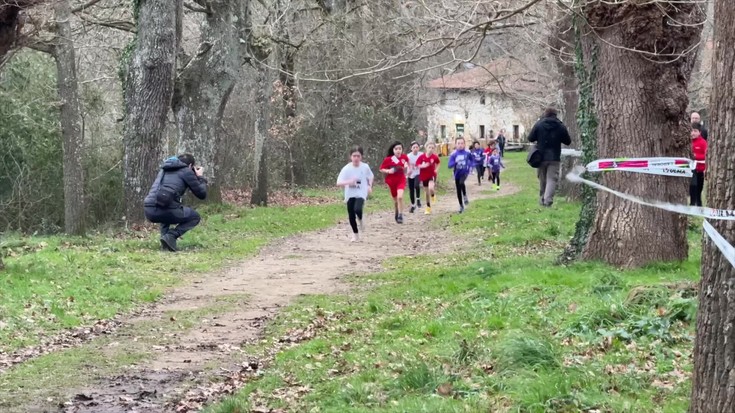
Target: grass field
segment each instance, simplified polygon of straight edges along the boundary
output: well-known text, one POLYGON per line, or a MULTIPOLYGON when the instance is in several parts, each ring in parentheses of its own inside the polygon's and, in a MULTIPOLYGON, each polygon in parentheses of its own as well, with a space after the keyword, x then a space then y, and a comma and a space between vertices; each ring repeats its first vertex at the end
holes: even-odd
POLYGON ((306 412, 652 412, 683 412, 688 406, 696 297, 691 295, 699 274, 699 228, 691 233, 690 260, 680 263, 654 265, 624 272, 595 262, 556 267, 554 260, 572 234, 579 207, 559 199, 550 210, 537 206, 536 179, 519 154, 509 155, 512 165, 502 177, 522 189, 517 195, 474 202, 465 214, 453 216, 440 223, 450 224, 457 233, 470 238, 476 246, 458 255, 392 260, 384 273, 351 278, 357 292, 348 296, 310 297, 287 309, 270 328, 265 344, 247 349, 249 354, 259 354, 279 338, 322 318, 328 320, 317 336, 278 353, 271 365, 237 395, 207 409, 208 413, 237 413, 253 408, 306 412))
MULTIPOLYGON (((334 199, 332 204, 288 207, 250 208, 221 205, 200 208, 203 219, 202 224, 182 238, 179 245, 184 251, 174 255, 159 250, 158 232, 140 232, 102 233, 83 238, 63 236, 41 237, 7 236, 1 244, 6 245, 5 270, 0 273, 0 351, 11 351, 17 348, 38 343, 44 335, 50 335, 64 328, 90 324, 129 310, 142 303, 156 301, 165 289, 256 253, 259 248, 275 238, 332 226, 345 215, 340 191, 336 187, 332 190, 304 190, 304 196, 334 199)), ((391 203, 387 191, 377 190, 369 205, 370 209, 388 208, 391 203)))

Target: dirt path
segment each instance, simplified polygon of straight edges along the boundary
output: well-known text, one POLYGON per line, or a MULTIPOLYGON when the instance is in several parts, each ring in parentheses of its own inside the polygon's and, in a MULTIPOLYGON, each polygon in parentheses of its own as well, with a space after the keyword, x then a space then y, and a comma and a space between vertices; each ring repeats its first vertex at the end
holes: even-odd
MULTIPOLYGON (((346 275, 381 271, 382 261, 392 257, 451 252, 462 248, 466 241, 437 225, 421 225, 456 212, 457 202, 452 192, 444 195, 434 207, 434 215, 424 215, 423 209, 414 214, 405 213, 405 223, 400 226, 394 222, 392 212, 371 213, 368 201, 363 242, 350 244, 347 218, 336 227, 279 240, 264 248, 258 256, 225 270, 208 275, 190 285, 175 289, 157 306, 143 315, 126 321, 129 326, 145 326, 149 322, 175 318, 170 314, 182 314, 212 307, 227 300, 233 305, 225 312, 212 317, 200 316, 181 334, 169 334, 157 345, 151 347, 154 354, 150 361, 128 367, 123 375, 115 377, 102 377, 93 388, 68 389, 69 400, 55 411, 104 413, 113 412, 157 412, 176 411, 170 402, 180 400, 182 395, 194 385, 211 380, 223 368, 228 368, 247 357, 239 352, 242 345, 258 339, 267 321, 297 297, 310 294, 330 294, 346 291, 348 286, 340 280, 346 275), (433 237, 442 241, 426 244, 427 228, 434 232, 433 237)), ((498 192, 490 191, 487 183, 481 187, 468 183, 469 200, 507 195, 516 192, 516 188, 507 184, 498 192)), ((131 345, 135 335, 121 330, 115 334, 116 347, 131 345)), ((33 411, 54 411, 40 406, 33 411)))

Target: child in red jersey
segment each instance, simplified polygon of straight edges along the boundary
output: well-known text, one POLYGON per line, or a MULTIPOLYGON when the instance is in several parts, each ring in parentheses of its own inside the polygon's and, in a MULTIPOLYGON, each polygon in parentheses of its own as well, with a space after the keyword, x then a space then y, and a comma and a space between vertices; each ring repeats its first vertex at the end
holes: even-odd
POLYGON ((402 144, 396 141, 390 146, 386 157, 383 161, 380 167, 380 172, 386 175, 385 181, 390 189, 391 195, 394 201, 395 213, 395 219, 397 223, 403 224, 403 195, 406 185, 406 171, 409 165, 409 159, 403 152, 402 144))
POLYGON ((435 183, 437 178, 440 161, 439 157, 434 153, 435 145, 432 141, 425 145, 425 153, 419 156, 416 162, 417 167, 420 169, 419 179, 422 183, 425 189, 426 197, 426 205, 425 214, 431 214, 431 203, 436 202, 435 189, 435 183))
POLYGON ((690 185, 690 206, 703 206, 701 196, 703 191, 706 167, 706 163, 705 163, 708 144, 701 134, 701 127, 700 123, 693 123, 691 131, 692 145, 692 150, 695 163, 695 171, 694 169, 690 185))

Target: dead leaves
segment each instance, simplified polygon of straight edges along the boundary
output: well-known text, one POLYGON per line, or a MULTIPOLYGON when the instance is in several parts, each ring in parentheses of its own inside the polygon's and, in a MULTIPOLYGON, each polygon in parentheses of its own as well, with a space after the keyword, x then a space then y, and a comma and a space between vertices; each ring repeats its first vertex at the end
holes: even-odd
MULTIPOLYGON (((184 413, 199 411, 202 407, 226 396, 233 394, 254 378, 258 376, 264 367, 268 366, 276 355, 284 349, 315 338, 321 330, 336 328, 333 324, 345 315, 341 313, 328 313, 317 307, 314 312, 315 317, 304 327, 290 329, 281 337, 273 341, 262 357, 242 364, 237 371, 227 373, 222 381, 201 385, 187 392, 175 406, 175 412, 184 413)), ((267 401, 275 398, 290 406, 295 405, 303 396, 311 391, 311 387, 300 384, 293 376, 288 376, 283 379, 288 386, 277 389, 267 395, 255 391, 250 397, 252 407, 249 412, 272 413, 279 413, 293 410, 272 409, 268 407, 267 401)), ((344 343, 339 348, 332 348, 333 355, 350 349, 350 343, 344 343)), ((317 354, 311 368, 315 368, 322 356, 317 354)), ((339 374, 339 369, 334 372, 339 374)))
MULTIPOLYGON (((341 200, 337 197, 321 196, 306 196, 298 192, 287 189, 283 189, 268 193, 268 202, 270 206, 290 207, 297 206, 307 206, 324 205, 337 203, 341 200)), ((250 206, 252 190, 236 189, 224 190, 222 196, 223 202, 239 206, 250 206)))
POLYGON ((113 332, 124 324, 116 320, 99 320, 91 326, 80 327, 62 332, 44 341, 40 345, 28 347, 9 353, 0 350, 0 373, 15 365, 19 364, 36 357, 57 351, 76 347, 86 342, 102 335, 106 335, 113 332))

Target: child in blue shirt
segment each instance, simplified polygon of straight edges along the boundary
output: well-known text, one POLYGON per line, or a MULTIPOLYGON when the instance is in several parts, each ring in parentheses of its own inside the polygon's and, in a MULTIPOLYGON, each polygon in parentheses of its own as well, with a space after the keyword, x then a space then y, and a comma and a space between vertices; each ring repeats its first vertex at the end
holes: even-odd
POLYGON ((454 171, 455 186, 460 207, 459 212, 461 214, 464 210, 465 206, 469 205, 465 182, 471 171, 474 165, 472 153, 465 149, 465 142, 464 138, 460 137, 455 140, 455 149, 450 156, 448 162, 448 167, 454 171))
POLYGON ((503 163, 498 149, 497 148, 493 150, 492 155, 488 159, 488 167, 490 171, 492 182, 496 191, 500 189, 500 169, 505 167, 503 163))
POLYGON ((473 147, 472 152, 474 165, 476 169, 477 174, 478 186, 480 186, 481 182, 484 177, 484 152, 480 145, 479 141, 473 141, 473 147))

